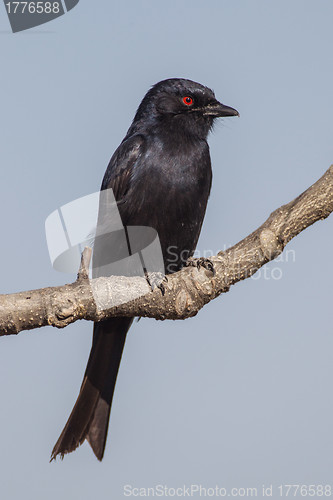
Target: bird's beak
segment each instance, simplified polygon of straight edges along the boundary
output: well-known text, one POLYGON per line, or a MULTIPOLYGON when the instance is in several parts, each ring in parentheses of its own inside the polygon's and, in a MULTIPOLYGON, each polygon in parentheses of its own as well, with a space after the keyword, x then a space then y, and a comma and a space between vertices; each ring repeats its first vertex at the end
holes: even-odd
POLYGON ((206 106, 204 111, 204 115, 208 116, 217 117, 240 116, 237 110, 231 107, 225 105, 217 101, 214 102, 206 106))

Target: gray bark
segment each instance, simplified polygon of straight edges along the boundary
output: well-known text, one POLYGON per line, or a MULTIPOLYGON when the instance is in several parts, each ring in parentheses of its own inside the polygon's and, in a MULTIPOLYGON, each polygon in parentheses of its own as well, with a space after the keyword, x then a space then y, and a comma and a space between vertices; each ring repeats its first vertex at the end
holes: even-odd
POLYGON ((319 180, 291 202, 275 210, 261 226, 244 239, 229 249, 210 258, 214 266, 215 274, 201 266, 187 267, 169 277, 164 285, 165 291, 164 296, 159 289, 151 290, 145 278, 138 277, 132 278, 114 276, 89 280, 86 269, 90 259, 91 249, 85 249, 77 280, 73 283, 57 287, 52 287, 6 295, 0 295, 0 335, 16 334, 23 330, 33 329, 48 325, 62 328, 79 319, 98 321, 114 316, 140 316, 160 319, 184 319, 196 315, 204 305, 229 290, 230 286, 253 275, 261 267, 281 254, 288 242, 312 224, 329 216, 333 209, 333 164, 319 180), (95 303, 98 294, 100 307, 95 303))

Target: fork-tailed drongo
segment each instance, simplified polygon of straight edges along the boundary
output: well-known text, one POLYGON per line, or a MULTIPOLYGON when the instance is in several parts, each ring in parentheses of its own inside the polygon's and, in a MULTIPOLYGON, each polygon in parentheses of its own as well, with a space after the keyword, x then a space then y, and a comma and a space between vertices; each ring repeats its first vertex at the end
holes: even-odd
MULTIPOLYGON (((150 89, 141 102, 131 125, 124 139, 111 158, 102 183, 101 191, 112 187, 124 226, 149 226, 157 231, 161 245, 166 273, 176 272, 184 265, 184 256, 190 257, 195 249, 204 217, 212 180, 211 164, 207 136, 216 118, 239 115, 236 110, 217 101, 212 90, 191 80, 174 78, 159 82, 150 89)), ((133 318, 112 318, 94 325, 93 344, 81 388, 73 410, 53 450, 51 458, 71 452, 87 439, 98 459, 102 461, 106 441, 111 405, 119 366, 127 333, 133 318)), ((97 263, 102 244, 95 241, 93 265, 97 263)))

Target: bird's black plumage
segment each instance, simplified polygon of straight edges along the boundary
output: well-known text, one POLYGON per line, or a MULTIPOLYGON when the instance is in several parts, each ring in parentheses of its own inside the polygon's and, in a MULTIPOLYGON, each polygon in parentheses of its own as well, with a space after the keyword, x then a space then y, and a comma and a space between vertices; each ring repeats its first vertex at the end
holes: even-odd
MULTIPOLYGON (((195 82, 184 79, 170 79, 159 82, 147 92, 124 139, 112 157, 104 176, 101 191, 112 188, 124 226, 149 226, 158 231, 166 273, 176 272, 194 252, 201 228, 211 187, 212 174, 207 136, 216 117, 238 115, 237 111, 218 102, 212 90, 195 82)), ((132 318, 112 318, 94 325, 93 343, 84 378, 78 398, 66 425, 52 452, 52 458, 75 450, 77 446, 87 439, 99 461, 103 458, 112 399, 119 365, 128 329, 132 322, 132 318)), ((95 239, 93 262, 96 276, 100 275, 99 264, 114 245, 114 241, 105 239, 95 239)), ((102 226, 109 215, 108 207, 100 208, 98 225, 102 226)), ((113 256, 116 249, 112 248, 113 256)))

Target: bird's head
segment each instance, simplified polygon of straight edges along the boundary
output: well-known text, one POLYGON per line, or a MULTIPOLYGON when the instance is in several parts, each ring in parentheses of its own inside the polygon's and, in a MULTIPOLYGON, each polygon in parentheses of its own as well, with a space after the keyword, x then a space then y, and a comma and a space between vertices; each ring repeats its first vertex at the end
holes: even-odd
POLYGON ((238 111, 231 107, 225 105, 217 100, 213 91, 207 87, 190 80, 174 78, 161 81, 153 86, 147 93, 141 103, 135 116, 133 124, 143 121, 155 124, 159 122, 171 129, 177 132, 178 130, 189 131, 205 138, 217 117, 239 116, 238 111))

